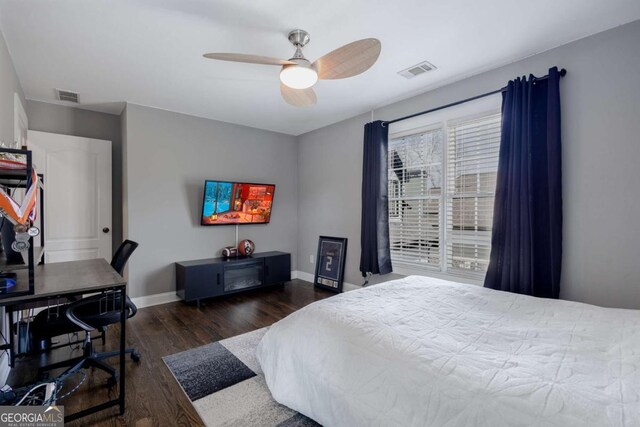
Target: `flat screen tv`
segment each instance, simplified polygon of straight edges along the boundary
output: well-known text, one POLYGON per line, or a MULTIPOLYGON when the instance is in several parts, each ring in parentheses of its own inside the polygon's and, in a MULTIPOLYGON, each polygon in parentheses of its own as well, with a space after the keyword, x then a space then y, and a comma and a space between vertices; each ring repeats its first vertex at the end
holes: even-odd
POLYGON ((257 224, 265 224, 270 222, 275 186, 271 184, 262 184, 238 182, 214 181, 207 180, 205 183, 201 219, 201 225, 257 224))

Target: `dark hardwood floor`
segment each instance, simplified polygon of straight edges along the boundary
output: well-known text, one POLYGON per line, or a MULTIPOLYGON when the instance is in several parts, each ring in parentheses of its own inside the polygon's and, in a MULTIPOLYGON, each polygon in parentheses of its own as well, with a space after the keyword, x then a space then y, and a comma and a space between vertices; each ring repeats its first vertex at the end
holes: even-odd
MULTIPOLYGON (((331 296, 330 292, 316 289, 308 282, 296 280, 283 286, 204 301, 200 308, 180 302, 139 309, 137 315, 127 321, 127 347, 135 347, 142 354, 142 361, 136 363, 127 358, 126 379, 126 411, 124 416, 118 416, 118 408, 112 408, 76 421, 71 426, 192 426, 203 425, 193 407, 164 363, 162 357, 270 325, 311 302, 331 296)), ((107 376, 101 372, 88 372, 87 379, 76 392, 58 403, 65 406, 66 413, 71 413, 94 404, 100 403, 117 394, 117 387, 110 389, 104 385, 107 376)), ((37 364, 66 359, 80 354, 79 350, 71 351, 68 347, 54 351, 38 360, 20 360, 10 374, 9 383, 15 385, 27 383, 35 378, 37 364)), ((94 341, 96 351, 118 349, 118 327, 111 327, 107 335, 107 344, 103 347, 99 340, 94 341)), ((111 363, 117 368, 117 357, 111 363)))

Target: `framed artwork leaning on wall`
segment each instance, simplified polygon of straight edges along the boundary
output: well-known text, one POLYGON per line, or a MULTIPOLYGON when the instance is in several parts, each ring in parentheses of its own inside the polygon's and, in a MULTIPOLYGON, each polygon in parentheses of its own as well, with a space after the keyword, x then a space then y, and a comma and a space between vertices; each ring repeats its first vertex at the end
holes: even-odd
POLYGON ((319 239, 314 282, 315 286, 338 293, 342 292, 347 248, 347 238, 324 236, 320 236, 319 239))

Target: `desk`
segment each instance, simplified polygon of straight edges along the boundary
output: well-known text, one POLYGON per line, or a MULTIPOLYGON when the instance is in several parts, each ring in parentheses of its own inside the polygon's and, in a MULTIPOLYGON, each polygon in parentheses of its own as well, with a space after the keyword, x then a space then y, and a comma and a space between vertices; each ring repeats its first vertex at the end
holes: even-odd
MULTIPOLYGON (((13 328, 13 312, 26 304, 60 298, 64 298, 109 290, 120 290, 122 301, 126 300, 126 281, 103 259, 87 260, 38 265, 35 268, 35 292, 31 295, 23 295, 12 297, 8 295, 0 299, 0 306, 6 306, 10 321, 13 328)), ((125 408, 125 332, 126 320, 125 303, 121 304, 120 328, 119 393, 117 398, 70 415, 65 416, 65 423, 119 404, 120 414, 124 414, 125 408)), ((15 291, 19 292, 23 286, 28 287, 28 273, 25 269, 18 272, 18 283, 15 287, 15 291)), ((10 361, 12 366, 15 361, 14 354, 15 346, 14 334, 10 332, 10 361)))

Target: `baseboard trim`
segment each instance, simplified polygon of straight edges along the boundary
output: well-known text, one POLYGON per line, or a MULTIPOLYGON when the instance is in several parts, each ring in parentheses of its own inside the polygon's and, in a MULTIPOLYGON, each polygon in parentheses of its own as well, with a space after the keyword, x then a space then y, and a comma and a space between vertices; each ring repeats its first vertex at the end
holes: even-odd
MULTIPOLYGON (((165 292, 167 293, 162 293, 145 296, 131 298, 132 301, 138 308, 142 308, 174 302, 182 300, 173 292, 165 292)), ((312 283, 314 280, 314 275, 303 271, 293 270, 291 273, 291 279, 298 279, 312 283)), ((362 288, 361 286, 353 284, 347 282, 343 282, 343 287, 344 291, 349 291, 362 288)), ((1 365, 0 367, 0 381, 2 378, 1 376, 3 372, 1 365)))
MULTIPOLYGON (((315 275, 302 271, 292 271, 292 279, 295 278, 312 283, 314 282, 315 275)), ((343 282, 343 291, 349 291, 363 288, 361 286, 346 282, 343 282)))
POLYGON ((162 293, 151 295, 131 298, 132 302, 139 308, 143 308, 158 305, 179 301, 180 299, 175 292, 165 292, 167 293, 162 293))

